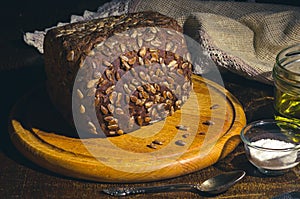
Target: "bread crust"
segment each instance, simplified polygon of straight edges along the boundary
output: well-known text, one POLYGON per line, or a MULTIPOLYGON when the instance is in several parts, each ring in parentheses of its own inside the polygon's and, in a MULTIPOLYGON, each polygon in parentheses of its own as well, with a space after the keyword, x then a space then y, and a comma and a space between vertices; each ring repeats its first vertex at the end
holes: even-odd
POLYGON ((54 105, 70 124, 74 126, 74 115, 83 115, 82 119, 77 119, 88 132, 93 134, 111 136, 121 135, 132 131, 139 127, 164 118, 180 108, 189 95, 191 88, 191 74, 192 68, 182 32, 182 28, 178 25, 176 20, 157 13, 148 11, 80 22, 59 27, 49 30, 45 36, 44 45, 45 68, 47 76, 47 87, 49 95, 54 105), (99 128, 87 113, 94 110, 99 124, 99 128), (76 86, 79 78, 81 83, 76 86))

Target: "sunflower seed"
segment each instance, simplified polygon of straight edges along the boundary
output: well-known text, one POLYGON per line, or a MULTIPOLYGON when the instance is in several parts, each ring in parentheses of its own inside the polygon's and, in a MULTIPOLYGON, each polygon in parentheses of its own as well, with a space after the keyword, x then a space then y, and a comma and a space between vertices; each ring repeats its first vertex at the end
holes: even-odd
POLYGON ((136 77, 137 75, 137 74, 134 68, 132 68, 131 67, 130 72, 133 77, 136 77))
POLYGON ((139 54, 138 52, 139 56, 144 57, 146 54, 146 47, 142 47, 139 52, 139 54))
POLYGON ((187 143, 182 140, 178 140, 174 143, 177 145, 181 146, 185 146, 186 144, 187 143))
POLYGON ((154 143, 151 143, 146 146, 153 149, 154 149, 158 148, 157 147, 154 143))
POLYGON ((137 30, 133 30, 133 32, 130 37, 132 38, 136 38, 138 33, 137 30))
POLYGON ((182 69, 177 69, 177 73, 180 75, 183 75, 184 73, 182 69))
POLYGON ((95 96, 96 90, 98 89, 94 88, 92 88, 88 90, 87 95, 89 97, 95 96))
POLYGON ((155 39, 156 35, 154 34, 146 34, 148 35, 144 35, 143 40, 147 42, 149 42, 155 39))
POLYGON ((137 40, 138 47, 141 48, 143 44, 143 39, 140 37, 138 37, 137 40))
POLYGON ((134 84, 129 84, 129 86, 128 86, 131 91, 132 91, 136 90, 136 86, 132 85, 134 84))
POLYGON ((169 114, 171 117, 173 115, 175 111, 173 106, 171 106, 169 114))
POLYGON ((103 64, 108 67, 113 67, 113 65, 109 62, 105 60, 104 59, 103 64))
POLYGON ((153 84, 155 85, 153 85, 156 90, 159 91, 160 91, 160 85, 156 83, 153 84))
POLYGON ((113 136, 114 135, 117 133, 114 131, 109 131, 109 135, 113 136))
POLYGON ((90 56, 94 56, 95 55, 95 51, 93 50, 90 51, 86 53, 88 54, 86 55, 90 56))
POLYGON ((135 79, 132 79, 131 81, 133 85, 138 86, 140 85, 139 81, 135 79))
POLYGON ((157 69, 155 72, 156 76, 159 76, 164 73, 160 70, 162 69, 157 69))
POLYGON ((85 64, 85 59, 86 58, 82 57, 80 59, 79 67, 82 68, 85 64))
POLYGON ((166 66, 171 67, 172 67, 176 65, 177 63, 177 61, 175 60, 173 60, 166 66))
POLYGON ((153 85, 150 85, 150 89, 151 93, 155 94, 156 92, 156 90, 153 85))
POLYGON ((71 50, 67 55, 67 61, 73 61, 74 60, 74 56, 75 54, 74 50, 71 50))
POLYGON ((190 82, 185 82, 182 87, 182 89, 186 91, 186 89, 187 91, 190 86, 190 82))
POLYGON ((179 130, 181 130, 185 131, 189 130, 189 127, 182 125, 178 125, 175 127, 179 130))
POLYGON ((130 95, 130 100, 134 103, 136 103, 138 99, 137 97, 132 95, 131 97, 130 95))
POLYGON ((112 71, 107 69, 106 71, 105 69, 105 74, 108 80, 113 81, 114 80, 114 76, 112 71))
POLYGON ((145 117, 144 119, 146 123, 150 123, 151 121, 151 117, 145 117))
POLYGON ((137 122, 139 126, 142 126, 143 124, 143 120, 141 116, 138 116, 137 118, 137 122))
POLYGON ((182 102, 181 100, 177 100, 175 103, 176 106, 179 107, 181 106, 182 102))
POLYGON ((150 92, 151 88, 150 89, 150 84, 148 83, 146 84, 143 85, 143 86, 146 91, 150 92))
POLYGON ((189 53, 187 53, 186 56, 186 58, 188 62, 192 62, 191 54, 189 53))
POLYGON ((219 105, 217 104, 215 104, 211 106, 210 109, 215 109, 219 108, 219 105))
POLYGON ((92 79, 94 80, 90 80, 87 84, 87 88, 91 88, 96 86, 94 85, 100 80, 96 79, 92 79))
POLYGON ((174 49, 170 52, 176 53, 178 46, 174 46, 174 49))
POLYGON ((136 57, 133 57, 128 60, 128 64, 132 65, 135 64, 136 60, 136 57))
POLYGON ((170 51, 172 48, 173 47, 173 43, 171 42, 167 42, 166 45, 166 51, 170 51))
POLYGON ((124 133, 124 131, 120 129, 117 131, 118 136, 119 135, 123 135, 124 133))
POLYGON ((102 105, 100 107, 101 112, 105 115, 109 113, 108 112, 107 108, 102 105))
POLYGON ((151 45, 156 47, 160 47, 162 43, 162 42, 158 40, 154 40, 150 42, 151 45))
POLYGON ((120 45, 121 52, 124 53, 126 51, 126 47, 122 42, 120 45))
POLYGON ((115 85, 111 85, 113 86, 108 87, 105 92, 106 94, 110 94, 112 91, 113 93, 113 91, 115 87, 115 85))
POLYGON ((163 142, 159 140, 155 140, 151 143, 158 145, 163 145, 163 142))
POLYGON ((77 96, 81 99, 85 98, 84 97, 84 96, 80 89, 77 89, 77 96))
POLYGON ((145 102, 145 99, 140 100, 142 99, 136 99, 138 100, 134 103, 138 106, 143 106, 145 102))
POLYGON ((156 103, 160 102, 160 100, 161 96, 157 94, 157 95, 154 96, 154 102, 156 103))
POLYGON ((100 79, 102 76, 101 72, 97 71, 95 71, 93 75, 93 78, 98 79, 100 79))
POLYGON ((147 58, 145 58, 144 63, 145 66, 149 67, 151 65, 151 61, 147 58))
POLYGON ((144 65, 144 62, 142 58, 140 57, 138 57, 139 64, 142 66, 144 65))
POLYGON ((166 97, 172 100, 173 98, 173 96, 171 92, 169 91, 166 92, 166 97))
POLYGON ((90 121, 89 120, 88 125, 92 130, 96 131, 96 128, 94 124, 90 121))
POLYGON ((141 93, 140 91, 141 97, 141 98, 146 99, 150 98, 149 97, 149 94, 146 92, 142 91, 141 93))
POLYGON ((112 124, 114 125, 108 125, 108 129, 111 130, 116 130, 120 127, 116 124, 112 124))
POLYGON ((152 82, 151 78, 149 74, 146 74, 146 80, 145 80, 147 83, 152 82))
POLYGON ((112 113, 114 112, 114 106, 112 104, 108 104, 107 107, 107 108, 111 114, 112 113))
POLYGON ((162 75, 165 75, 163 74, 167 72, 167 68, 165 64, 166 63, 161 63, 161 68, 163 72, 162 75))
POLYGON ((151 107, 152 107, 153 103, 152 101, 149 101, 145 103, 145 108, 147 109, 151 107))
POLYGON ((151 52, 151 57, 150 61, 153 62, 157 62, 159 58, 158 52, 157 51, 152 53, 151 52))
POLYGON ((94 45, 95 48, 100 48, 105 42, 104 41, 100 43, 94 45))
POLYGON ((82 114, 85 113, 85 107, 82 105, 81 104, 79 109, 81 114, 82 112, 82 114))
POLYGON ((119 72, 117 71, 115 74, 115 78, 117 81, 121 79, 121 76, 119 72))
POLYGON ((146 76, 144 72, 142 71, 139 72, 139 76, 142 80, 146 80, 146 76))
POLYGON ((184 69, 189 66, 187 65, 190 63, 186 62, 182 64, 181 67, 183 69, 184 69))
POLYGON ((124 111, 120 108, 116 108, 115 111, 116 114, 119 115, 123 115, 124 113, 124 111))
POLYGON ((116 119, 112 116, 106 116, 105 118, 104 116, 104 120, 107 122, 109 122, 116 119))
POLYGON ((175 90, 175 95, 177 96, 181 96, 181 86, 179 85, 178 84, 175 90))
POLYGON ((156 27, 150 27, 150 31, 155 34, 157 33, 157 31, 156 27))
POLYGON ((174 31, 168 30, 167 29, 167 33, 171 35, 175 35, 174 31))
POLYGON ((129 61, 129 58, 123 55, 120 56, 121 60, 125 60, 123 61, 127 62, 129 61))
POLYGON ((135 123, 135 120, 133 116, 131 117, 130 117, 128 125, 129 128, 132 128, 135 123))
POLYGON ((138 86, 137 89, 138 91, 143 92, 144 90, 145 89, 141 86, 138 86))
POLYGON ((117 92, 113 91, 109 96, 110 103, 113 104, 114 104, 115 101, 117 96, 117 92))
POLYGON ((128 94, 132 93, 131 92, 127 84, 124 84, 123 87, 124 91, 128 94))
POLYGON ((208 120, 202 123, 203 124, 208 126, 213 125, 216 123, 210 120, 208 120))
POLYGON ((122 93, 118 93, 117 97, 116 104, 117 107, 121 107, 121 105, 122 93))

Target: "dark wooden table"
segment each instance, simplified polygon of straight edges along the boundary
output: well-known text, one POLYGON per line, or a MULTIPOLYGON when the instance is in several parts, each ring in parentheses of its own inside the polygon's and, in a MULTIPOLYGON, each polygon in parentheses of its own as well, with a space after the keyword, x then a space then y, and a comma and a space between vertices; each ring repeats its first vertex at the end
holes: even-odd
MULTIPOLYGON (((8 132, 8 116, 12 107, 18 99, 36 85, 45 82, 45 77, 43 66, 43 57, 35 49, 24 44, 22 37, 24 32, 43 29, 54 25, 59 21, 68 21, 70 14, 81 14, 86 9, 93 11, 106 1, 63 0, 43 1, 34 0, 26 1, 11 0, 1 7, 2 26, 0 33, 0 81, 1 89, 0 108, 1 112, 0 118, 0 198, 102 198, 109 197, 101 193, 102 188, 121 186, 121 184, 98 183, 65 177, 48 171, 30 162, 19 153, 11 143, 8 132)), ((172 179, 155 182, 134 184, 122 184, 122 186, 148 186, 175 183, 189 183, 200 182, 207 178, 225 171, 236 169, 244 169, 247 173, 245 178, 225 193, 214 197, 219 198, 268 198, 284 192, 300 190, 300 167, 298 166, 284 175, 276 177, 268 177, 261 175, 247 160, 241 144, 228 156, 214 165, 194 173, 172 179)), ((226 87, 232 94, 236 96, 243 106, 247 117, 248 122, 260 119, 273 118, 273 87, 248 80, 228 72, 221 72, 226 87)), ((198 196, 193 193, 177 192, 179 193, 164 193, 147 195, 150 198, 201 198, 207 196, 198 196)), ((146 195, 139 195, 131 198, 145 198, 146 195)), ((288 1, 289 4, 296 5, 298 1, 288 1)))

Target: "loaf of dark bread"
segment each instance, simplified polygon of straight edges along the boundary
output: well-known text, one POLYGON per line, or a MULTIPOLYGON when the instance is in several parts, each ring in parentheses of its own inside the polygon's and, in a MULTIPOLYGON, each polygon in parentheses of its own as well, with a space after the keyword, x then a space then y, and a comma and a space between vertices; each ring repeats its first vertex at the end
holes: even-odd
POLYGON ((114 136, 130 132, 142 126, 147 125, 171 115, 182 106, 189 96, 192 85, 191 80, 192 66, 181 28, 175 20, 155 12, 141 12, 74 23, 49 30, 45 36, 44 45, 44 55, 48 89, 49 95, 54 105, 71 124, 76 124, 77 130, 99 135, 114 136))

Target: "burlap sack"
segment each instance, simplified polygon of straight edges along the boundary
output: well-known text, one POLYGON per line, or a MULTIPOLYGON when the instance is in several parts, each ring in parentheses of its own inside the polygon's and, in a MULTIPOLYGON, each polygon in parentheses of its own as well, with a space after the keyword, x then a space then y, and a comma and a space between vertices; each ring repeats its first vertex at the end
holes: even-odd
POLYGON ((300 8, 280 5, 238 2, 220 2, 189 0, 183 0, 179 1, 175 0, 148 0, 146 1, 135 1, 130 10, 132 12, 147 10, 155 10, 169 16, 176 18, 184 27, 185 33, 199 41, 208 52, 213 60, 216 64, 242 76, 268 84, 272 83, 272 79, 271 74, 277 53, 284 48, 296 43, 300 43, 300 8))
MULTIPOLYGON (((94 18, 122 14, 128 12, 135 12, 149 10, 157 11, 168 16, 175 18, 184 27, 185 33, 199 42, 209 54, 211 58, 219 67, 224 68, 250 79, 256 80, 268 84, 272 83, 271 73, 275 60, 276 55, 280 50, 296 43, 300 43, 300 8, 290 6, 241 2, 208 1, 188 0, 124 0, 122 1, 114 1, 99 8, 97 13, 85 12, 84 16, 80 17, 72 17, 72 22, 94 18)), ((29 45, 34 45, 42 51, 42 47, 31 39, 36 39, 33 34, 27 34, 24 38, 29 45)), ((45 32, 41 32, 42 37, 45 32)))

